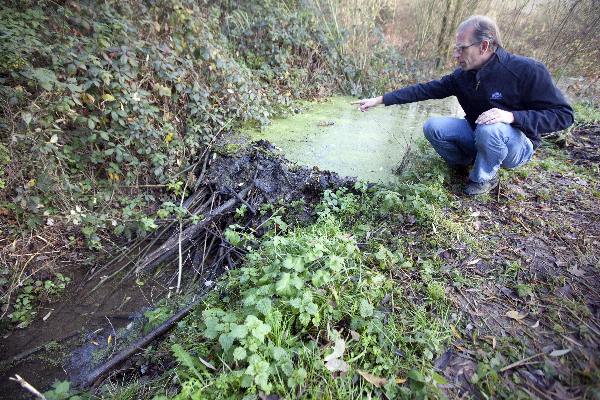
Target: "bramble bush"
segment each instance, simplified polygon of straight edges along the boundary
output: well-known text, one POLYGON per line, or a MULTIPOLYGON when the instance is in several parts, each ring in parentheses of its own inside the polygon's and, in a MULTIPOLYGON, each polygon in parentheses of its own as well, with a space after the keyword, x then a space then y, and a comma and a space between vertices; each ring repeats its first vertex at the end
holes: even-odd
MULTIPOLYGON (((217 136, 248 123, 266 125, 271 117, 289 111, 294 99, 324 96, 348 87, 339 69, 353 61, 333 49, 343 44, 344 36, 327 34, 312 8, 302 8, 299 3, 274 2, 233 4, 179 0, 95 5, 85 8, 73 3, 55 7, 40 3, 10 3, 0 8, 3 62, 0 66, 0 91, 5 99, 0 127, 0 174, 2 207, 10 211, 16 223, 9 231, 14 234, 36 227, 48 220, 79 224, 91 247, 100 248, 105 234, 144 234, 155 225, 150 220, 158 216, 147 215, 151 203, 174 200, 174 195, 163 186, 194 178, 192 173, 184 174, 217 136)), ((388 60, 382 54, 382 67, 388 60)))
MULTIPOLYGON (((44 225, 45 234, 82 236, 90 249, 110 251, 119 236, 130 238, 155 230, 162 220, 174 212, 183 188, 195 180, 194 167, 217 137, 246 124, 266 125, 272 117, 293 110, 293 100, 319 97, 350 88, 342 71, 353 59, 333 49, 342 46, 348 35, 328 33, 313 9, 298 2, 219 2, 182 0, 153 2, 93 3, 84 7, 73 1, 58 5, 50 2, 5 2, 0 8, 0 92, 3 98, 0 125, 0 203, 1 233, 16 239, 44 225)), ((191 218, 185 213, 178 218, 191 218)))

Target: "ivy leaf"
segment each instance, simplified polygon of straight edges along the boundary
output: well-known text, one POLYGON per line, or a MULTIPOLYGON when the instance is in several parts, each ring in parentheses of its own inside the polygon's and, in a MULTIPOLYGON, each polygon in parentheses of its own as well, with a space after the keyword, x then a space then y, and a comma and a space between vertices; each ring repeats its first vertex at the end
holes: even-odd
POLYGON ((53 89, 54 85, 58 83, 55 73, 53 71, 43 68, 34 68, 32 75, 42 88, 48 91, 50 91, 53 89))
POLYGON ((157 84, 156 83, 155 88, 158 92, 159 96, 171 97, 171 88, 165 86, 163 85, 157 84))

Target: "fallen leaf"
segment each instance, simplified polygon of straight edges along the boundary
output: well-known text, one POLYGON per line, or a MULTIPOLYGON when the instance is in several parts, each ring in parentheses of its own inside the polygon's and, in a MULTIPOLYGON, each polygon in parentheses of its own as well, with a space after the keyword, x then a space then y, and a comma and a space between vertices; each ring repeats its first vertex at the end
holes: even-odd
POLYGON ((535 328, 539 327, 539 322, 541 321, 537 320, 534 324, 529 327, 536 329, 535 328))
POLYGON ((215 370, 217 369, 209 362, 205 360, 201 357, 198 357, 201 362, 207 367, 210 369, 215 370))
POLYGON ((520 314, 518 311, 514 310, 511 310, 506 313, 506 317, 519 321, 525 318, 526 316, 526 314, 520 314))
POLYGON ((31 113, 26 112, 22 112, 21 114, 23 121, 27 124, 25 125, 29 125, 33 118, 31 113))
POLYGON ((110 345, 112 341, 112 335, 109 335, 107 339, 107 344, 110 345))
POLYGON ((578 277, 582 277, 585 275, 585 271, 580 269, 576 266, 576 265, 570 268, 566 270, 573 275, 578 277))
POLYGON ((477 258, 475 259, 468 262, 467 261, 467 265, 473 265, 478 263, 482 260, 479 258, 477 258))
POLYGON ((345 340, 340 337, 338 337, 335 341, 333 352, 323 359, 327 362, 334 359, 340 358, 343 354, 345 350, 345 340))
POLYGON ((459 332, 454 325, 450 325, 450 328, 453 335, 458 339, 462 339, 462 338, 459 332))
POLYGON ((326 367, 329 371, 334 372, 340 372, 344 373, 348 371, 349 369, 349 364, 342 360, 338 358, 334 358, 326 362, 326 367))
POLYGON ((360 334, 355 331, 351 330, 350 329, 350 334, 352 339, 357 341, 360 340, 360 334))
POLYGON ((396 378, 395 382, 398 384, 402 384, 406 382, 408 380, 405 378, 396 378))
POLYGON ((569 349, 565 349, 557 350, 552 351, 549 355, 552 357, 559 357, 567 354, 572 351, 571 350, 569 347, 569 349))
POLYGON ((358 370, 358 373, 367 381, 376 387, 380 387, 386 384, 387 384, 388 380, 385 378, 379 377, 362 370, 358 370))

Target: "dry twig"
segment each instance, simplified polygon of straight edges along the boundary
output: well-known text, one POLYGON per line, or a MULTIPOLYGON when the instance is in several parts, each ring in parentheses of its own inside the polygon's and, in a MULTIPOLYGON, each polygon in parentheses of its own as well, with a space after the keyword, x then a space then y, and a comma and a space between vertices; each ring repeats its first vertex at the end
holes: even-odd
POLYGON ((16 373, 14 377, 10 377, 9 380, 14 381, 20 384, 24 389, 28 391, 37 398, 42 400, 46 400, 46 397, 24 379, 16 373))

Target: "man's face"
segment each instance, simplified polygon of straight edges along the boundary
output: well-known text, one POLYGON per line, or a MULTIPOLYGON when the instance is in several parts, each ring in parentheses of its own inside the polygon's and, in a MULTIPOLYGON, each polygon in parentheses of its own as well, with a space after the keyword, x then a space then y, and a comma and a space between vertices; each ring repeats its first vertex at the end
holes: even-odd
POLYGON ((473 38, 473 27, 468 27, 457 33, 456 38, 456 46, 453 55, 461 68, 466 71, 480 68, 489 58, 488 51, 484 52, 481 50, 482 44, 476 42, 473 38))

